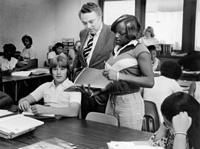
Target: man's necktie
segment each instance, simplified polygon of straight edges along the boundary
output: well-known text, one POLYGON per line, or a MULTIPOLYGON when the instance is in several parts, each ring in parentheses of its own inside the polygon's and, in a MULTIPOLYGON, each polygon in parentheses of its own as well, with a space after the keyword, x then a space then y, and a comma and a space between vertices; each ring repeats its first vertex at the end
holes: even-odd
POLYGON ((86 60, 87 60, 87 58, 92 48, 94 36, 94 34, 90 34, 90 36, 86 46, 83 51, 83 54, 86 60))

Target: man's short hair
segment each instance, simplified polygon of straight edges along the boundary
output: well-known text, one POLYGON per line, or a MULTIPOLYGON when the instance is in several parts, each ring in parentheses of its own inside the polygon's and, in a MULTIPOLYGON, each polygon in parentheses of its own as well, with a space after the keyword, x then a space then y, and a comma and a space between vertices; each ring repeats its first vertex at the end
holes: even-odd
POLYGON ((82 12, 84 15, 84 13, 88 13, 95 12, 98 16, 102 16, 102 11, 100 7, 98 7, 100 6, 92 2, 89 2, 87 3, 82 6, 80 11, 79 12, 79 19, 82 12))

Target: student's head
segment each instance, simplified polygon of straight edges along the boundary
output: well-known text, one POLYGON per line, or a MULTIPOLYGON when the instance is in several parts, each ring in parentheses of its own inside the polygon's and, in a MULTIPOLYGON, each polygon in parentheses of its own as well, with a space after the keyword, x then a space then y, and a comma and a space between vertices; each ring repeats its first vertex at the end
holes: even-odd
POLYGON ((162 63, 161 66, 160 71, 162 76, 164 76, 168 78, 175 79, 175 80, 179 79, 182 73, 182 71, 181 66, 177 63, 173 61, 166 61, 162 63))
POLYGON ((154 60, 155 60, 155 59, 157 55, 156 51, 156 47, 153 45, 151 45, 147 47, 151 54, 151 59, 154 60))
MULTIPOLYGON (((163 102, 161 106, 161 110, 166 126, 170 128, 171 129, 173 129, 172 124, 172 119, 173 117, 181 112, 187 112, 188 114, 192 119, 192 124, 189 129, 188 131, 189 141, 192 146, 197 147, 197 146, 195 145, 200 143, 199 140, 200 120, 199 111, 200 113, 200 106, 196 99, 194 98, 190 95, 186 93, 180 92, 176 92, 178 93, 174 93, 166 98, 163 102)), ((196 147, 195 149, 197 149, 196 147)))
POLYGON ((68 61, 66 58, 67 57, 62 56, 58 56, 54 59, 53 60, 51 64, 50 62, 50 73, 52 74, 55 84, 57 85, 63 82, 67 77, 68 70, 69 66, 68 61))
POLYGON ((111 29, 115 34, 115 43, 118 45, 122 46, 126 44, 132 40, 138 39, 139 37, 140 29, 140 25, 137 18, 135 16, 131 15, 122 15, 114 21, 115 22, 111 25, 111 29))
POLYGON ((22 41, 24 45, 27 49, 31 47, 32 43, 33 42, 31 37, 29 35, 25 35, 22 37, 22 41))
POLYGON ((144 34, 144 36, 147 37, 154 37, 155 36, 154 32, 153 27, 149 26, 145 29, 144 34))
POLYGON ((57 55, 61 54, 63 51, 64 46, 61 42, 57 42, 53 47, 53 49, 57 55))
POLYGON ((12 56, 14 56, 15 51, 16 53, 16 49, 15 45, 14 45, 10 43, 8 44, 4 44, 3 49, 4 54, 4 58, 8 59, 10 61, 12 56))
POLYGON ((100 7, 96 4, 91 2, 89 2, 87 3, 82 6, 80 11, 79 12, 79 17, 85 28, 89 29, 90 33, 94 34, 99 31, 100 28, 102 24, 102 11, 100 7))

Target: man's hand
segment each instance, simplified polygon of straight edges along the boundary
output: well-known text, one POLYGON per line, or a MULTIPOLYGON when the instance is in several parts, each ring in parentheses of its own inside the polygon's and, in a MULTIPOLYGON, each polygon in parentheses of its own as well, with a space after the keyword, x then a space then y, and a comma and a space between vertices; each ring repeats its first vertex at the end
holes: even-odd
POLYGON ((30 107, 30 103, 24 98, 22 98, 19 102, 18 106, 20 110, 25 111, 27 111, 30 107))
POLYGON ((47 112, 45 110, 45 106, 37 104, 36 104, 32 106, 31 105, 31 109, 34 115, 41 114, 47 112))

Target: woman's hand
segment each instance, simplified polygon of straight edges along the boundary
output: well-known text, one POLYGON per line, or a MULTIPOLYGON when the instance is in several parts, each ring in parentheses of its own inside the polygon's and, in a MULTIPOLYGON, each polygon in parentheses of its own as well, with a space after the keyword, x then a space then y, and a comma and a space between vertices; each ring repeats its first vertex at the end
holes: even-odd
POLYGON ((103 75, 109 80, 113 80, 114 81, 119 79, 117 76, 117 74, 118 72, 111 69, 107 70, 105 70, 103 71, 103 75))
POLYGON ((175 133, 180 133, 187 134, 187 131, 191 125, 192 121, 191 117, 188 116, 187 112, 180 112, 179 114, 173 117, 172 122, 175 133))

